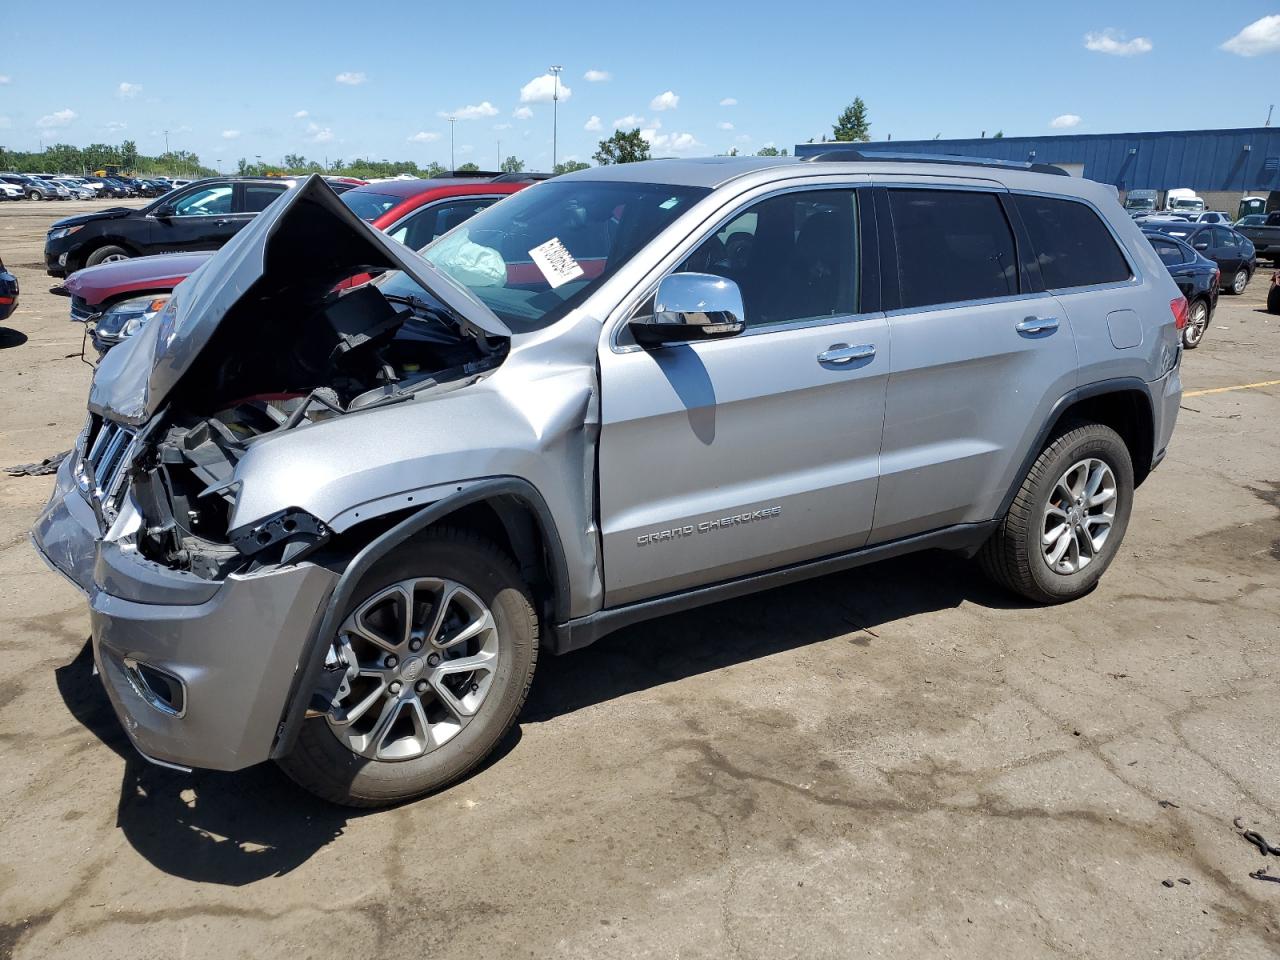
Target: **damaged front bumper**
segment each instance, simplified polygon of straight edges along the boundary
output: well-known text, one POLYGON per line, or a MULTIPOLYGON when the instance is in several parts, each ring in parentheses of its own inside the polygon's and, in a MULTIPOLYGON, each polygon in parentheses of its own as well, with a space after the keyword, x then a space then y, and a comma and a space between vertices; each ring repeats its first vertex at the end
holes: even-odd
POLYGON ((98 516, 76 483, 74 458, 68 458, 60 468, 54 493, 32 532, 33 542, 49 564, 86 594, 89 599, 95 661, 113 706, 132 742, 146 758, 171 765, 227 770, 241 769, 269 758, 300 660, 338 577, 328 569, 305 562, 210 580, 146 560, 124 539, 115 542, 100 535, 98 516))

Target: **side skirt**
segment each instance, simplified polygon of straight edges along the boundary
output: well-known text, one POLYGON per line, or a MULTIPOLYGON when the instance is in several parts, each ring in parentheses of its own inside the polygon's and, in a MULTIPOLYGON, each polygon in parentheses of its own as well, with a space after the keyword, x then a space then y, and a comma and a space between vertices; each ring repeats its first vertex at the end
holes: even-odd
POLYGON ((559 654, 583 648, 612 632, 635 623, 758 592, 790 583, 838 572, 902 555, 929 549, 939 549, 972 556, 992 534, 1000 520, 991 520, 974 524, 961 524, 852 551, 660 597, 604 610, 554 626, 544 642, 552 653, 559 654))

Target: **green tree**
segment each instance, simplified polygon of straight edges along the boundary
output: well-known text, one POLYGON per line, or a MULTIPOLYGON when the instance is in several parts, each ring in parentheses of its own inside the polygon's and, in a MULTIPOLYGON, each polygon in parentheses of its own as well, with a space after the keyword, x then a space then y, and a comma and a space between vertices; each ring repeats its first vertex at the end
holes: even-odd
POLYGON ((861 97, 855 97, 854 101, 841 113, 833 127, 834 140, 840 142, 866 142, 870 140, 869 130, 870 124, 867 114, 867 108, 861 97))
POLYGON ((590 164, 584 162, 573 160, 568 160, 556 164, 553 169, 553 175, 560 175, 590 168, 590 164))
POLYGON ((775 146, 767 146, 760 149, 756 155, 762 157, 783 157, 788 156, 788 151, 784 148, 780 149, 775 146))
POLYGON ((133 171, 137 170, 139 161, 139 156, 136 144, 133 140, 125 140, 120 144, 119 152, 122 166, 128 171, 133 171))
POLYGON ((650 156, 649 144, 641 135, 640 130, 637 128, 627 132, 616 130, 610 138, 601 141, 593 158, 600 165, 618 164, 648 160, 650 156))
POLYGON ((1002 130, 997 130, 993 136, 993 139, 1003 139, 1004 135, 1002 130))
POLYGON ((283 165, 290 170, 309 167, 309 161, 303 156, 298 154, 290 153, 283 157, 283 165))
POLYGON ((502 163, 500 168, 503 173, 519 173, 524 171, 524 162, 514 156, 508 156, 502 163))
POLYGON ((475 162, 467 162, 456 167, 457 172, 478 172, 480 168, 475 162))

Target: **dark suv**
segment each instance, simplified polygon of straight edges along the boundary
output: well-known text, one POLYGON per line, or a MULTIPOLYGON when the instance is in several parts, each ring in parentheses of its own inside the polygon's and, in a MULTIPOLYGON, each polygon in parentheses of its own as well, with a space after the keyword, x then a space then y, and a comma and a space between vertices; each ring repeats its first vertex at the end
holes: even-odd
MULTIPOLYGON (((295 186, 294 179, 221 177, 199 180, 140 209, 116 207, 101 211, 73 216, 54 222, 46 237, 45 256, 47 273, 60 278, 86 266, 151 254, 218 249, 281 194, 295 186)), ((350 188, 347 183, 331 182, 337 193, 350 188)))

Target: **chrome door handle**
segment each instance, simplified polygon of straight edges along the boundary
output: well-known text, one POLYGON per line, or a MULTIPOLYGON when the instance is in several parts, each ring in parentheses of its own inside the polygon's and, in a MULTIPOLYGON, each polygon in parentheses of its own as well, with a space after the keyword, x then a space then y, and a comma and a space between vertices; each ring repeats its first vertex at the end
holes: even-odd
POLYGON ((817 355, 817 361, 821 364, 848 364, 854 360, 874 357, 876 353, 876 345, 868 344, 851 346, 843 343, 838 343, 817 355))
POLYGON ((1020 333, 1034 334, 1054 331, 1060 326, 1057 317, 1046 317, 1042 318, 1030 316, 1015 324, 1015 329, 1020 333))

